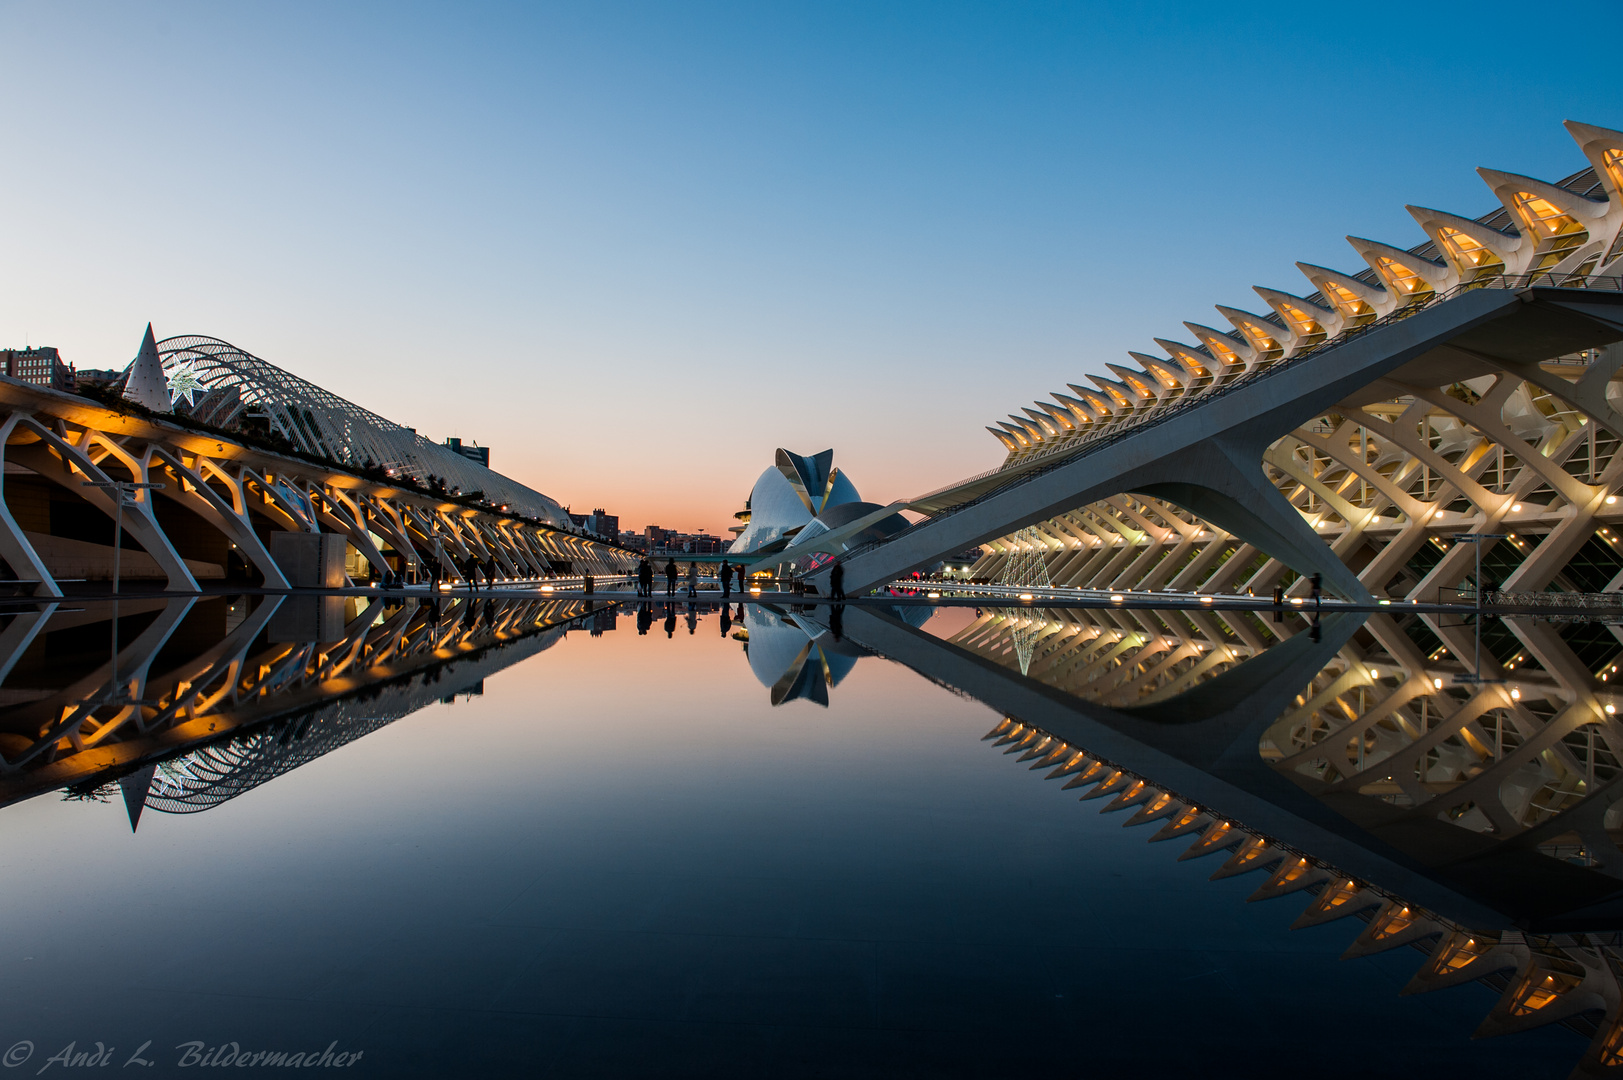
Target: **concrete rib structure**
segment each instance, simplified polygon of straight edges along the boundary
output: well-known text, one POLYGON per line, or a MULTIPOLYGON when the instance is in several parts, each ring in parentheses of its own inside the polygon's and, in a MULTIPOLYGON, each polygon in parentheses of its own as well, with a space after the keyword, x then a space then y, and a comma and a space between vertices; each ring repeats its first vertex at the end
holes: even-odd
POLYGON ((1435 599, 1474 582, 1471 550, 1437 551, 1434 539, 1458 532, 1515 533, 1489 553, 1496 583, 1511 591, 1616 589, 1623 566, 1603 528, 1623 527, 1623 460, 1616 455, 1623 425, 1623 133, 1569 123, 1589 167, 1557 183, 1481 169, 1501 207, 1476 219, 1410 207, 1427 240, 1408 249, 1350 237, 1368 267, 1353 274, 1299 263, 1314 291, 1305 296, 1258 287, 1267 314, 1218 308, 1230 330, 1186 322, 1193 343, 1157 338, 1162 354, 1140 353, 988 428, 1008 454, 1000 468, 909 501, 926 519, 897 536, 845 555, 847 588, 870 587, 974 545, 989 549, 967 576, 996 579, 1008 558, 1038 542, 1052 583, 1093 588, 1264 593, 1278 584, 1299 595, 1313 572, 1345 599, 1435 599))
POLYGON ((122 529, 140 547, 124 557, 123 577, 162 580, 171 591, 194 592, 200 580, 237 580, 270 588, 343 586, 347 579, 389 575, 460 577, 473 559, 486 577, 531 581, 561 573, 613 575, 635 565, 635 553, 576 531, 554 500, 214 338, 187 337, 154 343, 150 327, 130 374, 155 408, 91 399, 0 376, 0 459, 6 474, 0 509, 0 555, 15 580, 39 596, 61 596, 60 579, 107 579, 114 549, 107 536, 119 511, 112 484, 143 484, 123 502, 122 529), (344 555, 342 572, 299 576, 271 551, 289 539, 279 534, 297 534, 305 540, 344 555), (160 355, 172 386, 183 369, 192 400, 172 414, 168 390, 151 386, 160 355))

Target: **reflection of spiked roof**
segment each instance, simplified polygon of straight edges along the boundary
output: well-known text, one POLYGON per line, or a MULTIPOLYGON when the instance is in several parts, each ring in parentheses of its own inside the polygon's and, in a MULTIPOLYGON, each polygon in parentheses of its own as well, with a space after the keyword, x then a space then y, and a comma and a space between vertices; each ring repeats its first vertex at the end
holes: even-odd
POLYGON ((231 429, 245 418, 260 418, 304 452, 356 467, 375 466, 420 481, 431 475, 441 477, 449 487, 468 493, 480 491, 491 504, 508 504, 515 512, 562 527, 569 521, 556 501, 416 434, 413 430, 384 418, 223 341, 204 336, 178 336, 157 343, 166 373, 187 365, 203 386, 195 405, 183 408, 185 413, 202 422, 231 429))
POLYGON ((1496 170, 1477 170, 1502 205, 1476 220, 1413 206, 1407 208, 1429 239, 1408 249, 1356 237, 1347 238, 1368 268, 1348 274, 1306 263, 1296 264, 1316 290, 1306 297, 1258 286, 1255 291, 1270 310, 1262 315, 1222 306, 1216 309, 1233 328, 1231 332, 1185 322, 1198 345, 1156 339, 1171 359, 1130 352, 1142 370, 1106 365, 1119 379, 1088 375, 1104 394, 1071 385, 1082 399, 1052 395, 1077 422, 1074 429, 1012 417, 988 429, 1013 455, 1024 456, 1056 450, 1110 429, 1115 421, 1189 400, 1235 378, 1326 345, 1379 318, 1394 315, 1457 289, 1476 287, 1502 278, 1536 274, 1540 284, 1583 284, 1595 276, 1617 278, 1623 268, 1623 132, 1569 122, 1565 125, 1591 166, 1555 184, 1496 170))

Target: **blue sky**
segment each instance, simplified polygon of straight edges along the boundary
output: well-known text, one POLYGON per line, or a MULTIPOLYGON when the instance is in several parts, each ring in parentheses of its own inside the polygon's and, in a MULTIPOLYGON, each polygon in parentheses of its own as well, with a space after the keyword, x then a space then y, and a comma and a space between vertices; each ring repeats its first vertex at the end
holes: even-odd
POLYGON ((1521 4, 1434 4, 1408 9, 1156 4, 105 4, 0 2, 0 40, 9 59, 0 117, 10 157, 0 176, 0 343, 56 344, 80 367, 127 363, 149 318, 159 334, 218 335, 433 437, 457 435, 493 446, 493 465, 583 510, 601 504, 630 524, 722 529, 777 445, 808 453, 830 447, 866 497, 884 502, 993 466, 1001 455, 983 425, 1164 335, 1187 340, 1181 321, 1218 322, 1213 303, 1260 310, 1252 284, 1309 292, 1294 260, 1358 269, 1348 232, 1407 246, 1422 240, 1404 202, 1480 215, 1493 207, 1475 165, 1557 179, 1584 166, 1560 120, 1623 128, 1623 102, 1608 71, 1623 7, 1601 4, 1552 20, 1521 4))

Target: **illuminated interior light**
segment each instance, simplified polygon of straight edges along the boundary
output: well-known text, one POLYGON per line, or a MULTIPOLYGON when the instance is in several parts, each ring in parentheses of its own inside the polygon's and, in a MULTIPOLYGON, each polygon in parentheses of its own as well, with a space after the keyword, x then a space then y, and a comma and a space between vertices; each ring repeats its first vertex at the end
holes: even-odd
POLYGON ((1441 689, 1443 685, 1443 680, 1439 677, 1433 679, 1433 684, 1435 689, 1441 689))
POLYGON ((1513 688, 1510 693, 1512 700, 1520 700, 1521 695, 1519 689, 1513 688))
POLYGON ((1522 504, 1518 503, 1514 503, 1511 507, 1511 512, 1519 512, 1523 509, 1522 504))
POLYGON ((1123 601, 1124 597, 1120 594, 1113 594, 1110 601, 1118 603, 1123 601))

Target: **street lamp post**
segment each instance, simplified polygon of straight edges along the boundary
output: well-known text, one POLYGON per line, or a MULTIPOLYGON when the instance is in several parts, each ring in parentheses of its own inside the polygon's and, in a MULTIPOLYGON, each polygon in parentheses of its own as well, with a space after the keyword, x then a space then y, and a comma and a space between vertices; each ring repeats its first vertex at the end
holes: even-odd
POLYGON ((122 513, 127 500, 134 506, 133 497, 138 490, 163 490, 166 484, 114 480, 104 481, 85 480, 82 485, 110 491, 115 497, 115 530, 113 540, 113 571, 112 582, 113 608, 111 621, 112 649, 110 664, 109 693, 103 703, 124 705, 156 704, 128 698, 127 690, 119 688, 117 670, 118 646, 118 597, 120 586, 122 538, 122 513))
POLYGON ((108 490, 115 495, 115 529, 113 541, 113 561, 112 592, 116 598, 120 590, 120 581, 122 538, 122 513, 125 505, 136 505, 132 498, 138 490, 163 490, 166 484, 112 480, 106 481, 82 481, 83 486, 108 490))
POLYGON ((1461 533, 1449 537, 1455 544, 1465 542, 1472 543, 1475 549, 1475 662, 1473 674, 1468 677, 1456 676, 1455 681, 1479 683, 1502 680, 1487 680, 1482 676, 1481 661, 1481 646, 1483 607, 1482 550, 1481 545, 1482 541, 1508 538, 1508 534, 1461 533))

